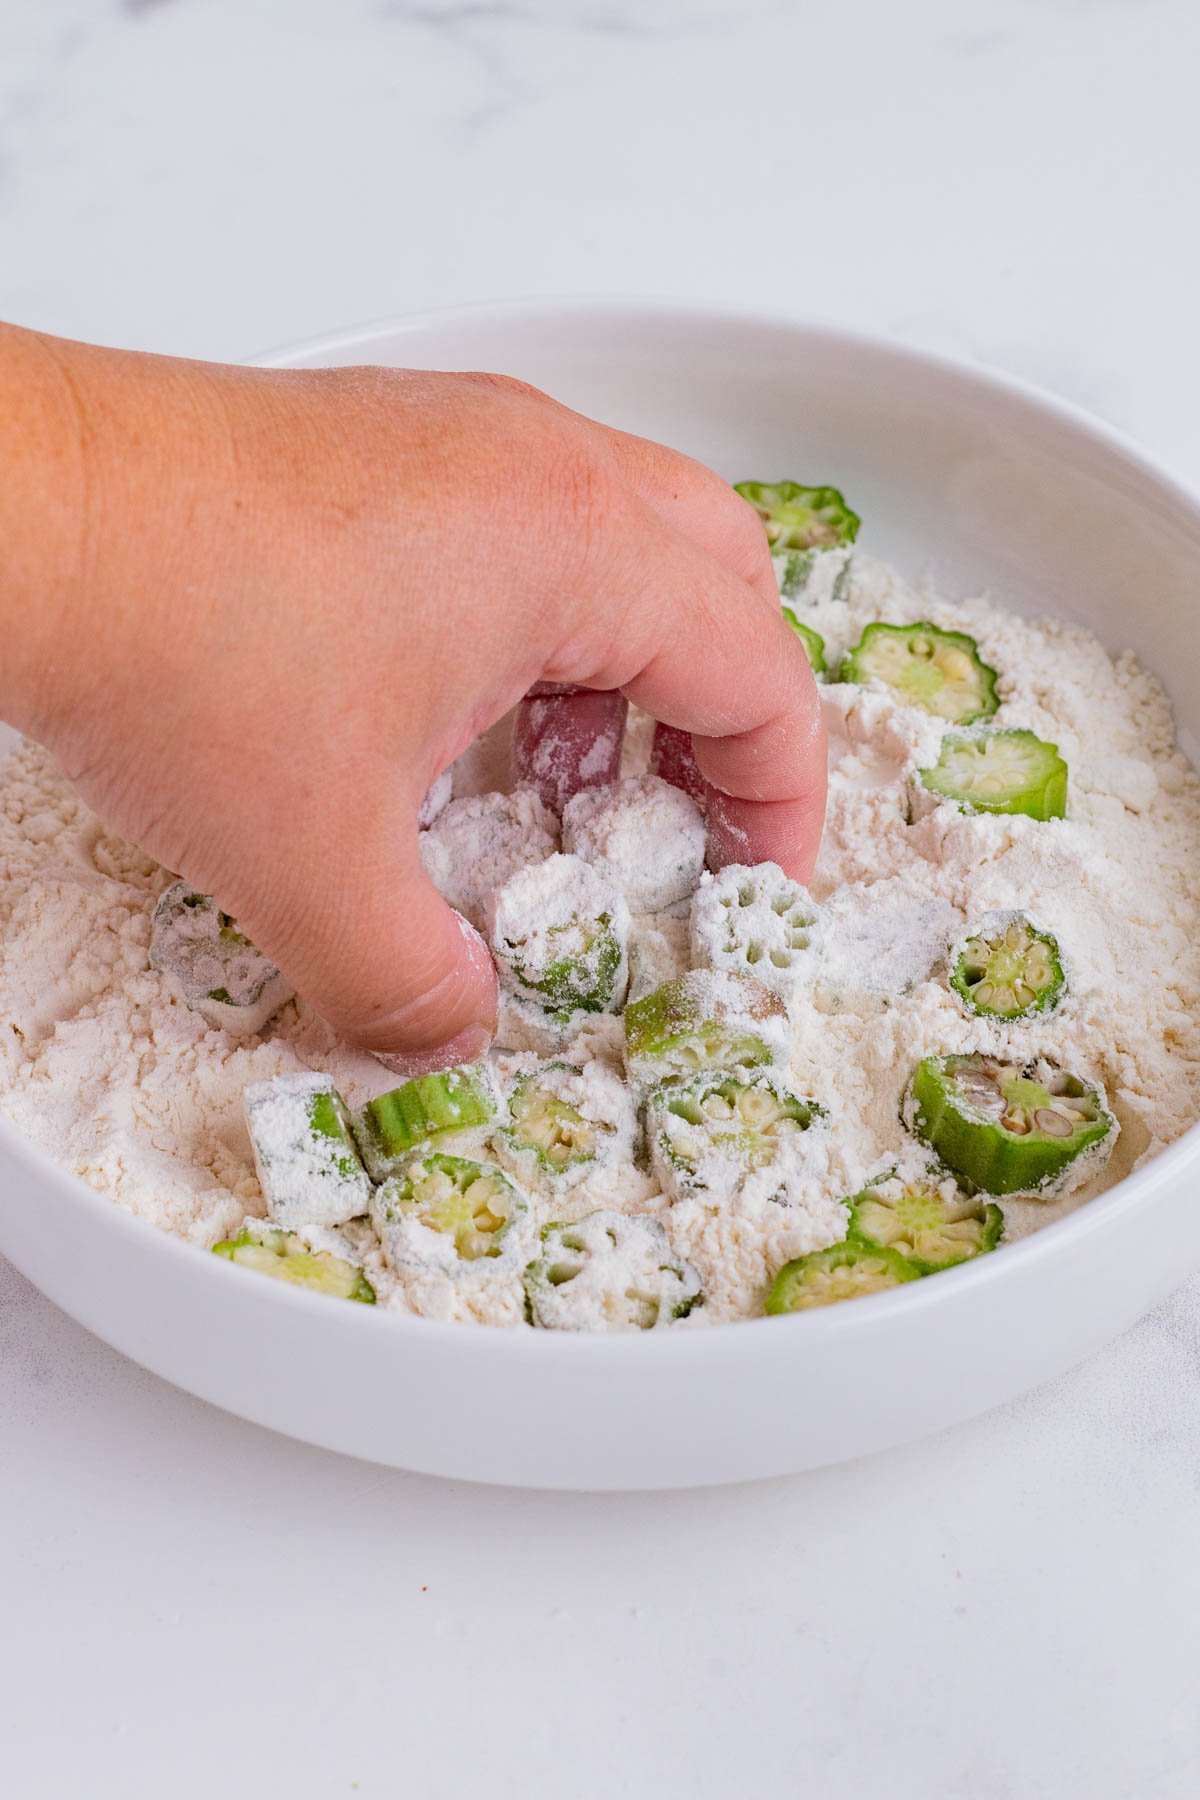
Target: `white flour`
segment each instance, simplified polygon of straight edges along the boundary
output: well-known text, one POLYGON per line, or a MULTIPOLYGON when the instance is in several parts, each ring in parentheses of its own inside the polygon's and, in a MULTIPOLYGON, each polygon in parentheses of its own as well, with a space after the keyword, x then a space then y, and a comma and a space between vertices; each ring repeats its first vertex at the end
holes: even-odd
MULTIPOLYGON (((907 823, 907 778, 935 758, 942 725, 879 691, 829 684, 824 691, 832 744, 828 828, 812 889, 829 921, 821 976, 796 1016, 791 1080, 830 1111, 821 1203, 853 1191, 905 1146, 897 1109, 908 1074, 921 1054, 1017 1046, 1102 1080, 1123 1129, 1112 1161, 1096 1183, 1054 1203, 1004 1202, 1009 1238, 1089 1198, 1179 1135, 1200 1113, 1200 784, 1175 748, 1171 715, 1160 685, 1127 654, 1112 660, 1086 631, 1060 623, 1023 621, 980 599, 944 603, 857 555, 848 598, 801 609, 824 637, 830 668, 871 619, 931 622, 971 633, 1001 680, 997 725, 1025 726, 1058 744, 1070 767, 1070 820, 1041 824, 1022 817, 966 816, 945 805, 907 823), (991 910, 1022 907, 1059 939, 1070 982, 1069 999, 1054 1013, 1008 1028, 967 1016, 937 967, 944 942, 991 910)), ((207 1247, 263 1208, 242 1112, 245 1084, 300 1069, 328 1070, 351 1106, 395 1084, 377 1062, 342 1045, 300 1000, 289 1003, 258 1040, 236 1042, 179 1003, 147 962, 151 908, 172 878, 93 819, 43 750, 27 745, 0 766, 0 1112, 92 1187, 153 1224, 207 1247)), ((704 1284, 705 1303, 676 1330, 756 1312, 779 1264, 813 1246, 815 1214, 741 1198, 719 1209, 695 1197, 669 1205, 651 1177, 629 1164, 597 1169, 556 1200, 531 1199, 531 1224, 606 1207, 656 1218, 704 1284)), ((347 1226, 385 1305, 509 1324, 523 1317, 519 1271, 492 1284, 394 1275, 384 1268, 368 1227, 347 1226)), ((462 809, 456 801, 427 836, 432 861, 457 832, 504 871, 557 849, 554 818, 526 807, 462 809)), ((687 920, 638 919, 630 951, 636 993, 676 972, 686 954, 687 920)), ((620 1019, 598 1016, 569 1055, 620 1064, 620 1019)), ((625 773, 645 768, 647 730, 635 717, 626 746, 625 773)), ((481 923, 486 884, 477 861, 459 903, 481 923)), ((473 785, 470 757, 462 761, 463 792, 473 785)))

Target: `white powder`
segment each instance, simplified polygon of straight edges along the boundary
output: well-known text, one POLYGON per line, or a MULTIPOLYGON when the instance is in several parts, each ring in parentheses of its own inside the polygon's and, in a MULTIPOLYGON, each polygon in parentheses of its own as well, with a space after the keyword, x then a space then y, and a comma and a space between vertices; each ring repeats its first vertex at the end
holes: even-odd
MULTIPOLYGON (((1063 623, 1023 621, 978 598, 952 603, 913 589, 857 552, 846 599, 796 606, 825 639, 831 668, 872 619, 932 623, 972 634, 1000 679, 999 726, 1023 726, 1058 744, 1070 767, 1070 819, 1041 824, 1022 817, 969 817, 945 805, 908 824, 907 782, 936 757, 944 727, 878 689, 824 687, 831 746, 831 807, 812 890, 838 928, 825 938, 820 1005, 795 1007, 791 1083, 829 1108, 825 1169, 810 1208, 737 1198, 720 1207, 698 1196, 670 1204, 652 1177, 632 1164, 594 1169, 565 1195, 530 1200, 528 1230, 602 1208, 656 1220, 703 1284, 706 1302, 673 1330, 756 1313, 780 1264, 830 1239, 829 1205, 911 1150, 898 1117, 903 1088, 920 1055, 986 1049, 1029 1060, 1041 1054, 1103 1083, 1123 1129, 1112 1160, 1093 1184, 1055 1202, 1004 1201, 1009 1238, 1079 1204, 1177 1137, 1200 1112, 1200 785, 1177 749, 1163 689, 1128 654, 1112 660, 1089 633, 1063 623), (967 1016, 938 967, 943 923, 955 937, 990 911, 1022 908, 1060 941, 1070 995, 1055 1012, 1009 1027, 967 1016)), ((151 909, 172 878, 90 816, 44 752, 30 745, 0 767, 0 1112, 95 1189, 154 1224, 207 1247, 263 1208, 242 1107, 246 1084, 303 1069, 328 1071, 351 1106, 395 1084, 374 1060, 342 1046, 300 1000, 287 1004, 257 1041, 236 1041, 186 1009, 147 964, 151 909)), ((555 820, 525 794, 462 813, 456 799, 422 838, 468 847, 439 865, 461 910, 482 923, 484 894, 515 869, 556 850, 555 820)), ((517 1326, 524 1315, 520 1272, 468 1283, 437 1271, 388 1272, 369 1224, 342 1227, 385 1306, 517 1326)), ((687 922, 653 917, 636 923, 631 939, 638 988, 679 972, 687 922)), ((587 1016, 561 1051, 570 1062, 621 1067, 620 1017, 587 1016)), ((496 760, 486 744, 462 760, 454 780, 492 785, 496 760)), ((635 714, 626 739, 624 772, 644 770, 649 729, 635 714)))
POLYGON ((695 889, 706 861, 706 826, 699 808, 689 796, 654 775, 646 774, 577 793, 567 802, 563 815, 563 848, 605 870, 620 886, 632 914, 655 913, 689 897, 695 889))

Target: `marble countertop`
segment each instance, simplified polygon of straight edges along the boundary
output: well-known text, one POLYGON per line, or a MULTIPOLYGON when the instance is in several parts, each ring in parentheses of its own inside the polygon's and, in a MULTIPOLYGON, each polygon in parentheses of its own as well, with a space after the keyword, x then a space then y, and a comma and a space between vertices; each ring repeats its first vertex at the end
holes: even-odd
MULTIPOLYGON (((559 1497, 449 1485, 335 1458, 245 1425, 169 1388, 91 1338, 0 1265, 0 1519, 8 1545, 0 1754, 13 1800, 233 1794, 462 1796, 813 1796, 833 1800, 1190 1800, 1199 1783, 1200 1280, 1075 1373, 1019 1403, 932 1442, 805 1478, 677 1496, 559 1497)), ((15 0, 0 10, 0 315, 67 334, 199 356, 236 357, 374 315, 504 294, 647 293, 762 305, 951 349, 1040 381, 1120 425, 1185 478, 1200 482, 1200 359, 1196 354, 1199 11, 1182 0, 847 0, 837 8, 787 0, 15 0)))

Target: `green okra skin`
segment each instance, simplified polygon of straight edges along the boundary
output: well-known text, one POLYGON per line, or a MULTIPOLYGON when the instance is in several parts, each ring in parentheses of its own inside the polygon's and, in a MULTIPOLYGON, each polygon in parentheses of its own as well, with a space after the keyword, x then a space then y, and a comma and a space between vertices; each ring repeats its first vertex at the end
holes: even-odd
POLYGON ((898 1252, 887 1247, 849 1240, 793 1260, 781 1267, 764 1305, 767 1315, 780 1315, 802 1311, 882 1292, 921 1277, 921 1269, 898 1252))
POLYGON ((600 1062, 591 1062, 585 1067, 558 1060, 544 1063, 517 1078, 508 1100, 505 1121, 493 1138, 494 1154, 528 1189, 558 1194, 572 1187, 598 1167, 633 1159, 638 1128, 632 1095, 617 1073, 600 1062))
POLYGON ((245 1116, 258 1177, 271 1221, 289 1231, 308 1226, 334 1227, 366 1213, 371 1184, 351 1133, 347 1108, 328 1075, 303 1071, 248 1085, 244 1093, 245 1116))
POLYGON ((717 1072, 658 1087, 646 1100, 646 1122, 653 1167, 666 1193, 675 1201, 700 1192, 720 1201, 743 1189, 748 1177, 762 1171, 764 1196, 788 1205, 787 1172, 779 1166, 800 1135, 827 1117, 825 1110, 812 1100, 799 1097, 767 1071, 717 1072), (773 1192, 773 1179, 781 1183, 773 1192))
POLYGON ((624 951, 609 914, 601 914, 591 927, 580 924, 588 940, 582 955, 568 955, 552 962, 539 974, 530 974, 514 950, 510 961, 522 985, 538 995, 546 1009, 559 1018, 565 1019, 578 1012, 594 1013, 610 1010, 614 1000, 618 976, 624 961, 624 951))
POLYGON ((782 610, 785 619, 802 644, 815 675, 826 673, 826 663, 824 639, 812 628, 799 619, 793 610, 785 605, 782 610))
POLYGON ((485 1066, 476 1064, 419 1077, 369 1101, 352 1116, 351 1125, 366 1166, 375 1182, 389 1179, 418 1149, 447 1142, 459 1134, 482 1131, 495 1118, 496 1106, 485 1066))
POLYGON ((1014 911, 991 914, 951 952, 950 985, 970 1013, 1007 1022, 1031 1018, 1052 1011, 1064 996, 1066 981, 1057 941, 1051 933, 1037 928, 1024 912, 1014 911))
POLYGON ((862 521, 849 507, 838 490, 830 486, 808 486, 787 480, 774 483, 746 481, 735 484, 735 491, 755 508, 763 522, 769 544, 773 551, 825 549, 854 542, 862 521))
POLYGON ((645 1330, 663 1327, 684 1318, 704 1301, 696 1270, 673 1253, 663 1227, 656 1220, 601 1209, 571 1223, 555 1222, 542 1228, 540 1256, 525 1267, 524 1280, 528 1323, 543 1329, 572 1330, 645 1330))
POLYGON ((1016 1194, 1045 1195, 1062 1190, 1070 1174, 1093 1173, 1110 1151, 1117 1134, 1117 1122, 1107 1107, 1102 1089, 1044 1058, 1024 1066, 978 1052, 922 1059, 913 1075, 905 1115, 915 1133, 954 1174, 975 1191, 1000 1196, 1016 1194))
POLYGON ((927 621, 905 626, 877 622, 867 625, 859 643, 843 658, 839 679, 844 682, 864 683, 875 678, 893 690, 901 700, 961 727, 987 717, 998 709, 997 674, 979 655, 977 642, 966 633, 940 629, 927 621))
POLYGON ((955 802, 966 811, 1025 816, 1041 821, 1066 817, 1068 769, 1057 748, 1026 729, 985 729, 961 735, 951 734, 944 738, 936 765, 918 772, 921 787, 932 795, 955 802))
POLYGON ((781 998, 752 976, 713 970, 693 970, 657 988, 626 1008, 624 1019, 627 1069, 634 1080, 657 1085, 663 1081, 690 1076, 702 1069, 785 1066, 790 1046, 786 1008, 781 998))
POLYGON ((376 1304, 376 1291, 360 1267, 327 1251, 313 1251, 297 1235, 254 1221, 247 1221, 238 1235, 213 1246, 213 1253, 249 1270, 319 1293, 366 1304, 376 1304))
POLYGON ((960 1192, 946 1193, 949 1183, 930 1176, 904 1178, 891 1173, 849 1200, 849 1238, 899 1252, 923 1274, 932 1274, 991 1251, 1000 1240, 1005 1225, 1000 1207, 960 1192))

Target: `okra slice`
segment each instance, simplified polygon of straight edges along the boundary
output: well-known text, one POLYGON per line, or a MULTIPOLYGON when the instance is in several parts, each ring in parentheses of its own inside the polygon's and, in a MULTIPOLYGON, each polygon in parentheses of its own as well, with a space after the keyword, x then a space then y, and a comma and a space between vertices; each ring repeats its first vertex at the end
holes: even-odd
POLYGON ((775 483, 748 481, 735 484, 735 491, 755 508, 763 522, 768 541, 773 551, 826 549, 854 542, 862 521, 847 505, 839 491, 832 486, 808 486, 789 480, 775 483))
POLYGON ((665 1231, 656 1220, 600 1209, 573 1223, 552 1223, 541 1231, 541 1255, 526 1267, 524 1279, 529 1323, 542 1328, 564 1330, 646 1330, 666 1325, 685 1316, 703 1300, 699 1278, 691 1266, 673 1253, 665 1231))
POLYGON ((1023 1065, 979 1053, 924 1058, 914 1073, 905 1117, 917 1135, 949 1169, 976 1190, 993 1195, 1054 1193, 1095 1172, 1110 1152, 1118 1130, 1101 1088, 1045 1058, 1023 1065))
POLYGON ((799 619, 793 610, 785 605, 782 610, 784 618, 803 645, 814 674, 820 674, 826 671, 826 666, 824 639, 812 628, 799 619))
POLYGON ((488 937, 502 985, 534 1002, 555 1018, 565 1021, 574 1014, 616 1011, 628 987, 627 946, 630 923, 629 909, 618 886, 608 876, 576 855, 556 854, 537 864, 519 871, 489 898, 488 937))
POLYGON ((212 897, 195 891, 181 880, 163 892, 154 910, 149 953, 150 967, 163 974, 185 1004, 213 1026, 241 1036, 256 1033, 295 993, 281 973, 238 929, 234 918, 220 910, 212 897))
POLYGON ((321 1293, 367 1304, 376 1304, 375 1290, 360 1267, 327 1251, 314 1251, 294 1234, 256 1220, 246 1220, 237 1237, 215 1244, 213 1253, 241 1266, 271 1277, 321 1293))
POLYGON ((415 1159, 372 1193, 371 1215, 389 1266, 424 1265, 455 1271, 477 1264, 490 1266, 506 1255, 509 1232, 526 1211, 526 1199, 499 1166, 473 1159, 438 1153, 415 1159))
POLYGON ((900 1253, 883 1246, 849 1240, 789 1262, 780 1269, 764 1306, 767 1315, 780 1315, 810 1309, 882 1292, 920 1277, 921 1271, 900 1253))
POLYGON ((999 1206, 962 1193, 951 1179, 938 1180, 935 1172, 905 1176, 893 1172, 850 1199, 850 1238, 894 1250, 908 1258, 922 1274, 934 1273, 992 1250, 1003 1235, 1003 1216, 999 1206))
POLYGON ((478 929, 484 929, 487 896, 522 868, 552 855, 558 848, 559 821, 532 789, 523 788, 511 793, 494 792, 451 799, 429 826, 418 834, 418 849, 425 872, 449 904, 478 929))
POLYGON ((589 862, 621 889, 631 914, 660 912, 693 894, 704 868, 707 837, 703 813, 694 800, 676 786, 653 774, 643 774, 577 793, 565 806, 562 823, 564 850, 589 862))
POLYGON ((487 1067, 477 1064, 419 1077, 367 1102, 351 1119, 352 1130, 368 1172, 377 1183, 393 1176, 416 1151, 447 1143, 451 1138, 469 1148, 465 1134, 474 1134, 478 1140, 496 1114, 496 1100, 487 1067))
POLYGON ((630 1078, 640 1085, 653 1086, 693 1075, 702 1069, 768 1066, 786 1067, 790 1053, 790 1032, 782 998, 752 976, 713 969, 694 969, 627 1006, 624 1017, 626 1065, 630 1078))
POLYGON ((785 551, 771 558, 785 611, 789 602, 802 600, 807 606, 844 599, 848 585, 854 545, 848 542, 833 547, 785 551))
POLYGON ((371 1185, 352 1136, 346 1108, 329 1075, 301 1071, 246 1086, 244 1094, 245 1111, 257 1174, 272 1222, 292 1230, 303 1226, 336 1226, 367 1212, 371 1185))
POLYGON ((921 786, 929 793, 955 802, 967 811, 1026 816, 1042 821, 1066 816, 1068 769, 1057 748, 1026 729, 992 729, 944 738, 936 765, 918 772, 921 786))
POLYGON ((1028 1018, 1051 1011, 1060 1001, 1066 984, 1057 941, 1051 933, 1037 928, 1023 911, 1008 911, 989 914, 961 943, 950 949, 950 982, 969 1012, 1006 1021, 1028 1018))
POLYGON ((576 1184, 595 1168, 633 1159, 637 1122, 631 1093, 618 1075, 604 1064, 595 1060, 583 1065, 554 1060, 518 1078, 509 1099, 506 1122, 495 1137, 495 1154, 528 1188, 559 1192, 576 1184))
POLYGON ((692 902, 690 935, 693 960, 698 964, 754 976, 787 1000, 811 983, 818 964, 823 931, 821 909, 804 888, 786 876, 778 864, 767 862, 755 865, 730 864, 716 874, 704 876, 692 902))
POLYGON ((997 710, 996 672, 981 659, 975 639, 964 633, 939 629, 926 621, 906 626, 875 622, 866 626, 859 644, 847 653, 840 668, 841 681, 863 683, 875 678, 893 690, 902 701, 961 726, 989 716, 997 710))
POLYGON ((795 1203, 795 1183, 810 1173, 805 1134, 827 1115, 814 1101, 800 1098, 768 1072, 702 1075, 689 1082, 669 1084, 654 1091, 647 1100, 646 1118, 652 1166, 665 1192, 675 1201, 700 1193, 719 1203, 741 1192, 784 1205, 795 1203))

